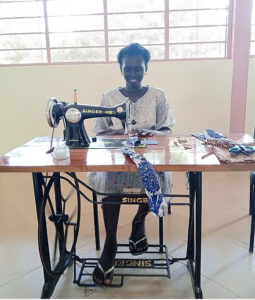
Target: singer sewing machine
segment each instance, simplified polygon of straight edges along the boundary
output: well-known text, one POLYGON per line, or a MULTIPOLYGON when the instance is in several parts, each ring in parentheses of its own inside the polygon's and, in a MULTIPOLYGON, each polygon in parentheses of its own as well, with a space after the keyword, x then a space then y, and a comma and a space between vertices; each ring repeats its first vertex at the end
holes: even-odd
POLYGON ((100 117, 115 117, 120 119, 124 128, 130 124, 135 124, 135 120, 129 120, 129 113, 128 104, 124 103, 112 107, 96 106, 82 104, 78 104, 75 100, 73 104, 69 104, 65 102, 58 102, 55 98, 50 98, 47 103, 46 112, 46 116, 49 126, 53 128, 57 127, 61 119, 63 119, 64 125, 64 137, 66 144, 69 148, 80 148, 89 147, 90 141, 85 128, 84 121, 86 119, 100 117))

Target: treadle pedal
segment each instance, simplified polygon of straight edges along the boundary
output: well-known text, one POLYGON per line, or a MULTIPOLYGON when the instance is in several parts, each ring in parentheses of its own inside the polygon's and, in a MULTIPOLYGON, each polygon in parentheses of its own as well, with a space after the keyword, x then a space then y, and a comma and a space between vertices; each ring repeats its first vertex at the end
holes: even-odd
MULTIPOLYGON (((98 262, 98 258, 84 258, 83 261, 78 278, 78 280, 73 282, 80 286, 91 287, 95 287, 98 285, 93 282, 92 276, 94 268, 96 267, 98 262)), ((112 284, 108 287, 123 287, 124 275, 120 274, 115 274, 115 272, 113 275, 113 279, 112 284), (116 282, 116 278, 119 278, 120 276, 120 278, 119 282, 116 282)))
MULTIPOLYGON (((170 260, 168 254, 167 247, 164 245, 161 246, 157 245, 149 245, 147 251, 138 257, 133 258, 130 254, 129 249, 125 251, 118 250, 117 253, 115 263, 115 270, 112 283, 110 287, 123 287, 124 276, 152 277, 166 277, 170 278, 170 260), (156 251, 149 250, 152 248, 157 248, 156 251), (117 283, 116 278, 121 278, 117 283), (129 258, 126 258, 128 253, 129 258), (160 257, 154 258, 159 255, 160 257), (123 271, 126 270, 132 270, 130 271, 123 271)), ((92 273, 98 262, 98 258, 82 258, 82 265, 79 274, 78 279, 74 278, 74 282, 80 286, 95 287, 96 285, 92 280, 92 273)), ((127 248, 129 244, 118 244, 118 249, 125 247, 127 248)))

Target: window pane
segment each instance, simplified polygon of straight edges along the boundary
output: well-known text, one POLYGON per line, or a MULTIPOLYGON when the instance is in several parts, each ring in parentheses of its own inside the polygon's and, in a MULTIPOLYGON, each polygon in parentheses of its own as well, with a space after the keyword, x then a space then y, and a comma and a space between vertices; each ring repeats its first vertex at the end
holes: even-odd
POLYGON ((254 24, 255 24, 255 4, 252 8, 252 12, 251 23, 254 24))
POLYGON ((162 13, 141 13, 137 14, 131 14, 109 15, 108 18, 108 25, 109 29, 117 29, 136 28, 144 28, 159 27, 163 27, 164 25, 164 14, 162 13))
POLYGON ((227 8, 229 4, 229 0, 169 0, 169 8, 172 9, 188 9, 207 8, 227 8))
POLYGON ((1 49, 12 49, 31 48, 45 48, 46 46, 45 39, 45 35, 43 34, 29 34, 25 35, 6 35, 0 36, 0 41, 1 49))
POLYGON ((26 19, 4 20, 0 20, 0 33, 16 33, 35 32, 44 32, 45 30, 44 18, 32 18, 30 19, 26 19))
POLYGON ((46 63, 47 61, 47 57, 46 50, 18 50, 16 51, 0 51, 0 64, 19 64, 38 63, 46 63))
POLYGON ((255 42, 252 42, 251 44, 250 51, 250 55, 255 56, 255 42))
POLYGON ((1 3, 0 1, 0 17, 18 17, 37 16, 43 16, 44 14, 43 7, 43 3, 44 2, 40 1, 32 2, 21 2, 5 3, 1 3))
POLYGON ((103 16, 98 15, 100 16, 94 15, 96 16, 78 16, 56 17, 50 17, 48 18, 49 24, 49 31, 52 32, 67 32, 81 30, 92 30, 103 29, 104 27, 104 21, 103 16))
POLYGON ((195 28, 170 28, 169 33, 169 39, 171 43, 186 42, 195 42, 216 41, 225 41, 226 37, 226 28, 224 27, 200 27, 195 28))
POLYGON ((151 55, 151 59, 156 60, 160 59, 164 59, 165 57, 165 47, 163 46, 147 46, 146 48, 150 51, 151 55))
POLYGON ((255 40, 255 25, 252 25, 251 30, 251 40, 255 40))
POLYGON ((191 58, 201 58, 224 57, 225 55, 225 43, 210 43, 212 44, 207 44, 177 45, 170 45, 169 48, 170 59, 191 58))
POLYGON ((138 42, 144 44, 151 44, 164 43, 164 30, 162 29, 157 29, 153 30, 131 30, 113 31, 109 31, 108 36, 109 41, 109 45, 115 45, 126 44, 134 42, 138 42))
MULTIPOLYGON (((158 45, 160 46, 146 46, 146 48, 150 51, 151 55, 151 59, 156 60, 160 59, 164 59, 165 58, 164 53, 164 48, 166 47, 158 45)), ((122 47, 109 47, 109 60, 112 61, 117 61, 117 55, 121 48, 124 48, 122 47)))
POLYGON ((94 48, 76 49, 72 48, 74 49, 62 49, 54 50, 56 49, 51 50, 51 54, 52 62, 66 62, 93 61, 105 61, 105 49, 103 48, 94 48))
POLYGON ((109 47, 109 60, 111 61, 115 61, 116 63, 117 59, 117 55, 120 50, 122 47, 109 47))
POLYGON ((90 1, 86 0, 87 1, 81 0, 53 0, 51 1, 47 1, 47 6, 48 16, 70 15, 77 14, 84 14, 99 13, 103 13, 103 0, 94 0, 90 1))
POLYGON ((124 0, 108 0, 107 3, 107 8, 108 12, 124 12, 151 11, 155 11, 164 10, 164 0, 138 0, 140 1, 134 0, 128 0, 130 1, 124 0))
POLYGON ((62 33, 50 34, 50 43, 51 47, 73 46, 103 46, 105 42, 104 41, 104 32, 80 32, 76 33, 62 33))
POLYGON ((206 10, 204 11, 182 11, 170 12, 169 17, 169 25, 172 26, 183 26, 202 25, 220 25, 227 24, 227 20, 228 14, 226 10, 206 10))

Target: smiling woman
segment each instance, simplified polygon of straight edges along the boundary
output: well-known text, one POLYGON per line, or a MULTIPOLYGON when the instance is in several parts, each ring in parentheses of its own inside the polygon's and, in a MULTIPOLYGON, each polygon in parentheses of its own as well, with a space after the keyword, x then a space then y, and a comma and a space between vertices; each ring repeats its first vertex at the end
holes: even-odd
MULTIPOLYGON (((164 91, 155 87, 142 85, 143 80, 150 58, 150 52, 144 47, 137 43, 132 43, 121 49, 117 57, 121 73, 124 77, 125 81, 125 86, 116 88, 112 90, 105 92, 102 97, 101 105, 109 107, 125 102, 129 112, 129 118, 135 120, 135 123, 124 125, 116 118, 106 117, 96 119, 94 128, 96 135, 122 135, 126 133, 139 136, 170 135, 175 122, 174 116, 164 91)), ((105 226, 106 236, 103 252, 93 273, 93 279, 96 284, 108 286, 111 285, 117 247, 117 229, 122 193, 143 193, 148 189, 150 193, 155 193, 156 198, 162 200, 162 196, 158 197, 161 194, 160 185, 164 194, 170 194, 172 183, 170 172, 160 172, 156 175, 152 168, 143 160, 139 158, 128 148, 125 153, 137 161, 139 170, 145 176, 141 176, 136 172, 94 172, 88 174, 88 179, 91 186, 96 190, 103 193, 108 193, 108 197, 103 196, 103 205, 102 206, 105 226), (155 186, 150 184, 153 177, 153 183, 158 182, 155 186), (108 206, 109 202, 113 202, 116 204, 108 206), (151 186, 158 187, 154 189, 150 189, 151 186)), ((135 216, 132 223, 132 229, 129 241, 129 247, 131 255, 138 255, 147 251, 148 245, 145 228, 145 219, 150 210, 148 203, 141 203, 135 216)))

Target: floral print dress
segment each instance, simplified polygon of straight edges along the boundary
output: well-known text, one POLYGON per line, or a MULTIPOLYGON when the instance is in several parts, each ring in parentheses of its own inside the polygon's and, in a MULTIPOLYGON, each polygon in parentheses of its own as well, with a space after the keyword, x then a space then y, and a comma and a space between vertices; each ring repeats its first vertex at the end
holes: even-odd
MULTIPOLYGON (((147 92, 135 102, 132 101, 121 93, 119 88, 114 89, 103 94, 101 102, 101 106, 114 106, 126 102, 130 105, 130 118, 135 120, 137 124, 131 125, 131 129, 146 129, 159 130, 162 128, 169 129, 172 133, 172 129, 175 123, 175 119, 171 108, 168 102, 165 92, 158 88, 148 86, 147 92)), ((138 172, 92 172, 87 174, 89 183, 97 192, 114 193, 144 193, 144 189, 141 177, 138 172)), ((123 128, 121 121, 118 118, 105 117, 101 118, 96 118, 94 122, 94 130, 96 134, 109 130, 117 130, 123 128)), ((158 172, 161 188, 163 194, 168 194, 171 192, 172 182, 172 177, 170 172, 158 172)))

